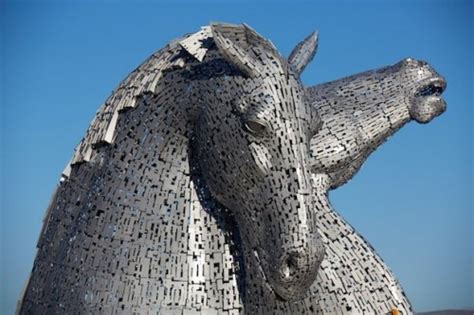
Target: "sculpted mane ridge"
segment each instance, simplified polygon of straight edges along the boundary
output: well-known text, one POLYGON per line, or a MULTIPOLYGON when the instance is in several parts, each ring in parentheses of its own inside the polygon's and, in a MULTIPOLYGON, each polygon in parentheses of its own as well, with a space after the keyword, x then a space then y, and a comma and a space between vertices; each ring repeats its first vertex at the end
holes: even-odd
POLYGON ((72 159, 63 173, 63 176, 68 177, 70 173, 70 166, 79 163, 88 162, 93 158, 96 148, 102 145, 112 144, 114 138, 116 126, 120 112, 135 108, 139 98, 146 93, 155 93, 155 88, 165 72, 169 70, 183 68, 186 64, 185 59, 180 56, 184 51, 200 62, 202 62, 208 49, 205 41, 211 37, 210 27, 203 27, 201 31, 170 42, 167 46, 155 53, 125 78, 97 111, 84 137, 76 148, 72 159))
POLYGON ((313 32, 295 47, 287 61, 270 41, 246 25, 214 23, 197 32, 171 42, 148 59, 123 80, 97 113, 63 175, 45 215, 32 271, 19 305, 18 313, 65 314, 73 313, 140 314, 347 314, 385 314, 396 311, 412 315, 411 305, 398 281, 374 249, 332 208, 327 192, 346 183, 354 176, 371 153, 394 133, 411 120, 424 124, 444 112, 446 105, 441 95, 446 86, 445 80, 426 62, 407 58, 394 65, 362 73, 313 87, 304 87, 299 77, 317 52, 318 34, 313 32))

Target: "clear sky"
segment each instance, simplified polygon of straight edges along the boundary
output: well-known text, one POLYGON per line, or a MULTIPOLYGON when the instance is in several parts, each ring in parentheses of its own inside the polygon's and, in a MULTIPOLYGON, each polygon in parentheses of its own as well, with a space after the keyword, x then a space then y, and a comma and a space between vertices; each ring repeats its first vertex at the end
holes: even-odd
POLYGON ((289 0, 268 2, 197 1, 161 4, 142 1, 122 3, 108 1, 0 2, 1 39, 0 100, 1 225, 0 230, 0 314, 11 314, 32 266, 43 215, 63 169, 98 108, 122 79, 152 53, 174 38, 193 32, 212 21, 245 22, 272 41, 287 56, 294 45, 314 30, 320 30, 319 52, 302 77, 306 85, 312 85, 393 63, 409 56, 427 61, 449 81, 446 96, 448 111, 428 125, 409 124, 372 155, 360 172, 352 181, 330 194, 334 205, 378 251, 400 280, 417 311, 450 308, 474 308, 473 282, 473 159, 473 94, 473 6, 471 1, 456 1, 306 2, 289 0))

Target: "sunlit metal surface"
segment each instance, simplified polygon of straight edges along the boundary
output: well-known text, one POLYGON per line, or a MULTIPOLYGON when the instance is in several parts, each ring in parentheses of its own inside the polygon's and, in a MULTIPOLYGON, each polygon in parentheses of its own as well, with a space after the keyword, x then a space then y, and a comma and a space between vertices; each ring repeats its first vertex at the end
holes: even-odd
POLYGON ((328 190, 340 186, 353 177, 370 153, 410 120, 426 123, 444 111, 446 106, 440 95, 447 84, 426 62, 407 59, 393 65, 313 87, 303 87, 298 77, 316 53, 317 34, 313 33, 297 46, 287 60, 278 53, 273 44, 245 25, 214 24, 175 41, 153 55, 127 77, 101 107, 65 171, 45 217, 33 270, 19 308, 21 314, 124 313, 201 314, 304 314, 387 314, 395 310, 403 314, 412 314, 410 304, 398 282, 374 250, 331 206, 327 198, 328 190))

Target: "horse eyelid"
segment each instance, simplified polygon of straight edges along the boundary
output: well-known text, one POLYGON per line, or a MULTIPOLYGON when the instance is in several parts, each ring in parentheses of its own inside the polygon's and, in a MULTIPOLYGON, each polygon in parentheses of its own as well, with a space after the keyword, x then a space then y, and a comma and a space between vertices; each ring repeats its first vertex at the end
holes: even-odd
POLYGON ((261 137, 265 135, 268 131, 269 129, 269 123, 261 119, 253 117, 244 117, 243 122, 242 121, 243 125, 245 131, 257 137, 261 137))
POLYGON ((256 121, 249 120, 244 123, 245 130, 255 135, 259 135, 263 134, 266 129, 266 126, 256 121))

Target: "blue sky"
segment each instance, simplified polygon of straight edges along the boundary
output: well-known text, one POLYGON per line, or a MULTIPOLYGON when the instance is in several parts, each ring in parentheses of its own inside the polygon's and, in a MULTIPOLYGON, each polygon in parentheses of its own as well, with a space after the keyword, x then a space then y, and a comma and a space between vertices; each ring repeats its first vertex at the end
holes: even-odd
POLYGON ((427 61, 449 81, 446 96, 448 111, 428 125, 409 124, 372 155, 354 180, 330 194, 334 205, 378 251, 400 280, 417 311, 447 308, 474 308, 473 282, 473 165, 472 160, 473 122, 473 4, 469 1, 445 0, 447 1, 319 2, 290 1, 244 2, 154 3, 144 1, 121 3, 109 1, 0 2, 1 39, 0 48, 0 166, 1 221, 0 232, 0 314, 12 314, 18 297, 31 269, 43 215, 63 169, 97 109, 122 79, 152 53, 173 39, 196 30, 212 21, 245 22, 272 41, 287 56, 294 45, 314 30, 320 30, 319 53, 303 75, 303 82, 312 85, 393 63, 409 56, 427 61))

